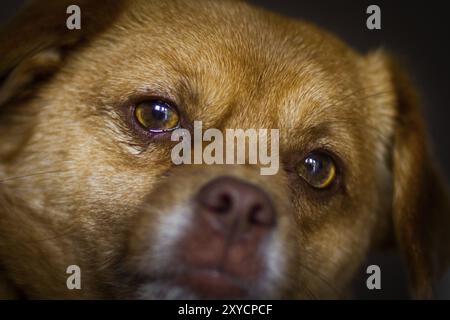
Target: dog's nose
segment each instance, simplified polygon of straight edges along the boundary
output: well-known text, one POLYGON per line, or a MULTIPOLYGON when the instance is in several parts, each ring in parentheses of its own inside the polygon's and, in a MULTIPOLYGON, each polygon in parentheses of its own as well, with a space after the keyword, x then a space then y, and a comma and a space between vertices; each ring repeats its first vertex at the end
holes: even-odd
POLYGON ((274 210, 268 195, 261 189, 253 185, 231 177, 220 177, 210 182, 201 188, 197 196, 197 200, 200 207, 200 214, 206 215, 206 217, 210 223, 216 230, 224 232, 235 237, 246 235, 256 230, 261 231, 268 231, 275 225, 276 219, 274 210))

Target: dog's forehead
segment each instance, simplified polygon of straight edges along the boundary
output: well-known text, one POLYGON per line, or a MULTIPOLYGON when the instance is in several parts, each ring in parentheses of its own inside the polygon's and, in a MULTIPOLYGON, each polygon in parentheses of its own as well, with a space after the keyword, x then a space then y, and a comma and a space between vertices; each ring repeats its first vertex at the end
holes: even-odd
POLYGON ((321 71, 326 70, 335 75, 346 72, 344 66, 355 60, 355 54, 350 48, 333 36, 310 24, 284 17, 250 6, 243 2, 233 1, 207 1, 200 3, 189 1, 173 1, 160 6, 157 1, 135 1, 117 23, 115 31, 121 30, 122 41, 127 36, 133 45, 127 47, 138 55, 150 58, 156 55, 165 58, 179 70, 183 68, 192 72, 196 70, 219 72, 222 77, 239 74, 239 79, 262 80, 272 80, 274 76, 279 80, 292 81, 288 75, 295 79, 301 74, 309 71, 314 72, 315 68, 320 69, 315 76, 320 76, 321 71))
POLYGON ((292 20, 234 1, 209 1, 199 4, 188 1, 177 1, 161 4, 156 1, 134 1, 129 5, 112 29, 105 32, 104 43, 111 45, 113 38, 116 54, 109 52, 101 57, 102 62, 109 57, 113 60, 115 77, 127 82, 130 91, 135 87, 153 87, 164 91, 164 95, 175 96, 175 100, 181 100, 193 119, 214 122, 213 116, 223 119, 223 115, 233 109, 233 116, 228 116, 228 126, 245 127, 244 120, 252 119, 252 126, 293 128, 313 119, 322 118, 337 108, 342 116, 354 107, 349 99, 354 96, 352 90, 358 90, 358 76, 355 64, 357 55, 348 47, 334 37, 309 24, 292 20), (204 115, 205 107, 212 111, 204 115))

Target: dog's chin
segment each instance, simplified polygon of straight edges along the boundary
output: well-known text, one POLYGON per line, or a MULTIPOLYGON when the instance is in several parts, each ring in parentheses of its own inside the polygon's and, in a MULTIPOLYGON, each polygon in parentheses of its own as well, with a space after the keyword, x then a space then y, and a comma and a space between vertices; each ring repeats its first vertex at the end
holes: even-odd
POLYGON ((256 284, 252 285, 247 284, 242 280, 232 276, 219 270, 206 269, 191 271, 171 277, 165 277, 164 280, 151 280, 139 286, 136 299, 166 299, 170 300, 213 299, 266 299, 275 298, 272 292, 263 288, 264 286, 256 284))

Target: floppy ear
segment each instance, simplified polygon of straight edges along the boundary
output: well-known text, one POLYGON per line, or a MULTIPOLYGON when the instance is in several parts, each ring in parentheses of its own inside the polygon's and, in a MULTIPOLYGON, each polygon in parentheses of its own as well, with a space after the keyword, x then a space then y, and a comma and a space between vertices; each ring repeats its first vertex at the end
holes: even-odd
POLYGON ((73 51, 74 47, 91 38, 91 36, 109 25, 117 14, 121 12, 120 8, 125 1, 119 0, 90 1, 86 0, 36 0, 30 2, 19 12, 17 16, 0 30, 0 106, 6 103, 17 94, 26 92, 27 88, 37 80, 52 74, 63 62, 66 56, 73 51), (71 5, 78 5, 81 10, 81 30, 69 30, 66 25, 66 21, 69 16, 66 9, 71 5))
POLYGON ((437 168, 436 160, 430 152, 428 145, 425 124, 421 112, 419 100, 416 91, 406 75, 394 61, 379 51, 368 58, 382 67, 377 70, 387 76, 381 77, 385 83, 378 84, 392 94, 391 101, 394 106, 383 106, 390 108, 393 115, 393 132, 391 148, 393 187, 393 204, 392 208, 394 232, 400 249, 408 266, 411 288, 415 298, 431 298, 433 294, 433 281, 437 280, 450 265, 450 218, 449 193, 437 168))

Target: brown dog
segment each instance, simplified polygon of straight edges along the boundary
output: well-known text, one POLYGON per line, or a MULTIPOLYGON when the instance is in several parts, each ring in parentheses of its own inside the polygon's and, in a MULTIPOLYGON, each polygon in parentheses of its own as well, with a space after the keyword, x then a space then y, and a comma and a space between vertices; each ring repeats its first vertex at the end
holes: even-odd
POLYGON ((287 19, 237 1, 142 0, 104 1, 35 1, 0 32, 0 297, 53 298, 336 298, 348 296, 348 284, 371 250, 396 240, 410 271, 411 287, 416 297, 431 297, 433 280, 449 266, 450 220, 448 198, 427 148, 423 123, 415 93, 406 78, 382 51, 362 56, 329 34, 311 25, 287 19), (272 128, 280 130, 280 171, 274 176, 262 176, 257 165, 174 165, 171 160, 171 131, 178 126, 191 130, 193 122, 199 120, 205 128, 272 128), (82 29, 70 31, 65 26, 67 5, 75 3, 82 8, 82 29), (81 267, 82 290, 68 290, 66 268, 72 264, 81 267))

